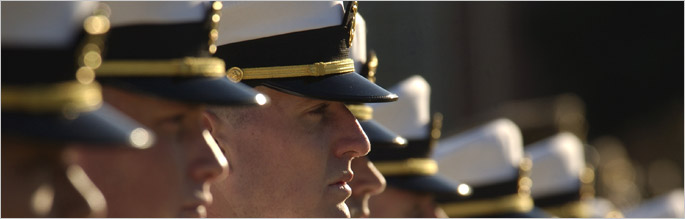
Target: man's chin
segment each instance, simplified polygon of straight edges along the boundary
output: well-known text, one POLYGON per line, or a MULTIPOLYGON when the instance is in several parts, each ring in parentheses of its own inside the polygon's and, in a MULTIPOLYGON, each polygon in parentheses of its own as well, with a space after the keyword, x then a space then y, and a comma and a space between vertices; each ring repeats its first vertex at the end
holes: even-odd
POLYGON ((342 218, 350 218, 350 212, 348 206, 343 202, 341 203, 339 203, 336 207, 336 211, 334 214, 336 215, 331 215, 331 217, 342 218))
POLYGON ((349 214, 351 218, 360 218, 362 215, 362 205, 356 200, 351 197, 351 198, 346 201, 345 203, 347 206, 350 214, 349 214))

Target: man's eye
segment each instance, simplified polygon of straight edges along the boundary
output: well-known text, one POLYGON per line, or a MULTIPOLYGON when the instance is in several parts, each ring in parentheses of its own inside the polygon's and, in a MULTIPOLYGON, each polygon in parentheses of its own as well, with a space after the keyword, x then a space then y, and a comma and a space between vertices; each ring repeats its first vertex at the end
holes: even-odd
POLYGON ((315 114, 325 114, 329 105, 328 103, 323 103, 325 104, 322 104, 317 107, 313 110, 308 113, 315 114))
POLYGON ((171 129, 175 130, 179 128, 182 124, 185 118, 184 114, 179 114, 177 115, 170 116, 164 118, 158 122, 157 127, 159 127, 163 129, 164 130, 170 131, 171 129))
POLYGON ((167 122, 176 123, 182 123, 182 122, 184 119, 185 115, 183 114, 178 114, 180 115, 176 115, 167 119, 167 122))

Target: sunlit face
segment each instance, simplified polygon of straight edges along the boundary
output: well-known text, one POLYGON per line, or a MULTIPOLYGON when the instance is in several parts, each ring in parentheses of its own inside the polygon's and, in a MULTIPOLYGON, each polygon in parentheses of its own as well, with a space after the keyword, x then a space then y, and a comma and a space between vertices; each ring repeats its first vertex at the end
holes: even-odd
POLYGON ((354 218, 367 217, 371 216, 368 202, 370 197, 380 193, 385 189, 386 183, 385 179, 368 158, 365 156, 353 160, 351 166, 354 173, 354 179, 349 183, 352 190, 352 195, 346 202, 350 211, 350 216, 354 218))
POLYGON ((79 166, 72 164, 71 160, 67 159, 65 147, 58 145, 31 143, 27 141, 16 139, 7 136, 2 138, 2 217, 105 217, 106 205, 101 193, 93 184, 79 166))
MULTIPOLYGON (((227 163, 217 146, 209 146, 203 135, 205 128, 202 115, 204 111, 204 107, 176 102, 125 91, 110 87, 104 87, 103 94, 105 101, 153 131, 155 135, 155 144, 145 150, 121 149, 94 149, 80 148, 80 162, 107 199, 109 210, 108 217, 197 217, 206 215, 206 206, 210 204, 212 197, 209 191, 210 182, 224 175, 227 163)), ((207 131, 205 135, 211 138, 207 131)))
POLYGON ((428 194, 422 194, 388 186, 385 191, 378 195, 371 197, 370 201, 371 217, 374 218, 445 218, 447 217, 443 210, 437 206, 432 196, 428 194))
POLYGON ((369 152, 369 143, 356 120, 343 103, 299 97, 280 92, 269 88, 258 86, 257 90, 271 97, 271 104, 257 109, 249 109, 213 108, 208 115, 213 135, 225 152, 230 164, 230 176, 212 185, 212 192, 215 196, 215 202, 209 209, 209 217, 350 217, 344 201, 352 194, 348 184, 352 177, 350 163, 353 158, 365 155, 369 152))

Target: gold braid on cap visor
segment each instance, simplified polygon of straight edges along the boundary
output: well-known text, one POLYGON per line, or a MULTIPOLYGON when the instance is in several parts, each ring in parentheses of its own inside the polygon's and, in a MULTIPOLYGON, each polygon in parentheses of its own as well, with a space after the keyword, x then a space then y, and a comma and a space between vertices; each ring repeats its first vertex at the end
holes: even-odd
POLYGON ((224 61, 218 58, 204 57, 187 57, 182 59, 160 60, 111 60, 103 62, 101 66, 96 71, 96 76, 113 77, 220 77, 225 76, 225 65, 224 61))
POLYGON ((373 163, 380 172, 385 176, 410 175, 435 175, 438 171, 438 166, 435 160, 424 158, 410 158, 410 159, 398 161, 378 161, 373 163))
POLYGON ((2 102, 2 110, 19 111, 25 111, 35 113, 60 112, 68 111, 75 112, 82 112, 91 111, 99 108, 102 102, 101 88, 99 84, 94 82, 87 84, 83 84, 74 80, 73 82, 66 82, 48 85, 20 86, 3 85, 1 92, 2 102))
POLYGON ((312 64, 301 65, 283 66, 263 67, 247 68, 231 67, 226 73, 227 77, 234 82, 238 82, 242 80, 259 79, 292 78, 290 77, 321 76, 354 72, 354 63, 352 59, 341 60, 326 62, 319 62, 312 64))

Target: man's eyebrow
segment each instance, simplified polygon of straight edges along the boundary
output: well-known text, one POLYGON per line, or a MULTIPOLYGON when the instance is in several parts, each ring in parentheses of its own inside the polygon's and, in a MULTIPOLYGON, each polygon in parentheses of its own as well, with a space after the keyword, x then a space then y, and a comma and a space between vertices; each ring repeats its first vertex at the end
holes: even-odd
POLYGON ((294 104, 296 108, 302 110, 313 107, 313 106, 318 105, 321 103, 324 103, 325 101, 317 99, 309 98, 298 97, 296 101, 297 103, 294 104))

